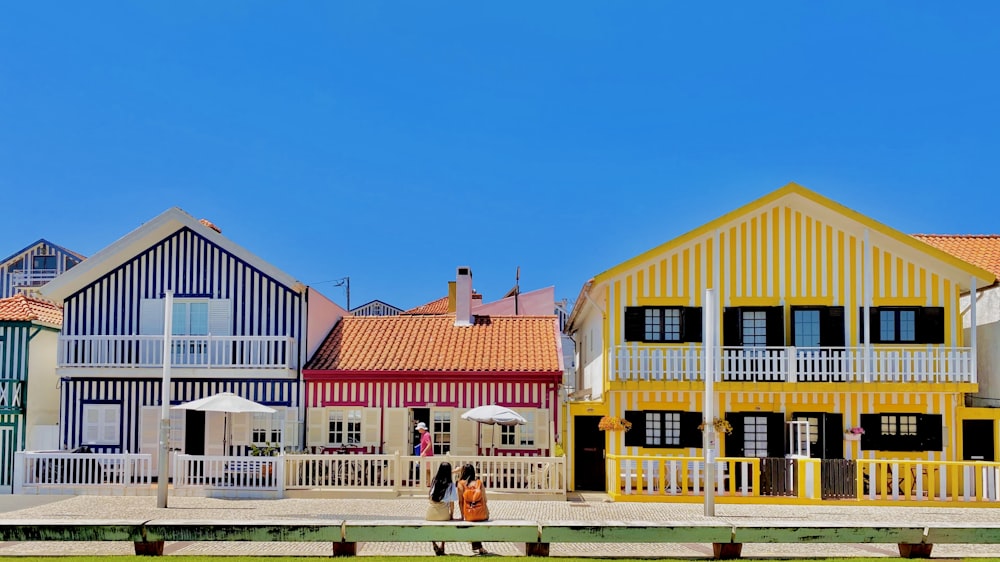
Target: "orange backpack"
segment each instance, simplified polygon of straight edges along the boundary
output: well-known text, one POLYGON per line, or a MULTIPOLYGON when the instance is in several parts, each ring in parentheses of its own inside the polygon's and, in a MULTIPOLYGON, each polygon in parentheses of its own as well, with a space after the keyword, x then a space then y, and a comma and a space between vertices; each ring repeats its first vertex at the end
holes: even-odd
POLYGON ((485 521, 489 519, 489 513, 486 504, 485 492, 481 480, 478 479, 465 485, 462 494, 462 516, 465 521, 485 521))

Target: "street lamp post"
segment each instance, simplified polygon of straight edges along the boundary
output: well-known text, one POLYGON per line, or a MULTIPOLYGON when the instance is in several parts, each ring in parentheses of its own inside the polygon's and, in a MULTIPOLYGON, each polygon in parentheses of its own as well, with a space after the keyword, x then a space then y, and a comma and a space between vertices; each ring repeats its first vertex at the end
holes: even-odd
POLYGON ((158 455, 157 508, 167 508, 167 489, 169 474, 168 451, 168 445, 170 429, 170 397, 172 318, 172 312, 173 290, 166 290, 164 301, 164 327, 162 357, 161 412, 158 455))
POLYGON ((714 392, 715 360, 716 308, 714 289, 707 289, 705 293, 704 306, 704 332, 703 336, 704 348, 704 371, 705 387, 703 401, 703 449, 705 472, 704 511, 706 516, 715 516, 715 448, 717 444, 717 433, 714 424, 714 392))

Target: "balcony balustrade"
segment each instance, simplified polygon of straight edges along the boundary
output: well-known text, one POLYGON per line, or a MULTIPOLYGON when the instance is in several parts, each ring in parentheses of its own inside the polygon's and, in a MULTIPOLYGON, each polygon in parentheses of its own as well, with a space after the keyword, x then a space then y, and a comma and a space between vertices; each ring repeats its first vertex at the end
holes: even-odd
MULTIPOLYGON (((718 380, 726 382, 884 382, 976 383, 974 355, 971 348, 935 346, 874 346, 805 348, 788 347, 722 347, 716 355, 718 380)), ((705 357, 704 346, 700 344, 663 345, 630 344, 615 347, 611 362, 612 366, 610 377, 611 381, 699 381, 703 379, 705 357)))
POLYGON ((12 286, 17 287, 37 287, 45 284, 52 280, 60 274, 60 271, 53 269, 39 269, 39 270, 12 272, 11 277, 12 286))
MULTIPOLYGON (((271 369, 295 369, 297 362, 293 338, 285 336, 172 336, 169 351, 171 367, 188 368, 271 369)), ((63 336, 59 337, 58 364, 60 368, 153 368, 162 366, 164 350, 163 336, 152 335, 94 336, 63 336)))

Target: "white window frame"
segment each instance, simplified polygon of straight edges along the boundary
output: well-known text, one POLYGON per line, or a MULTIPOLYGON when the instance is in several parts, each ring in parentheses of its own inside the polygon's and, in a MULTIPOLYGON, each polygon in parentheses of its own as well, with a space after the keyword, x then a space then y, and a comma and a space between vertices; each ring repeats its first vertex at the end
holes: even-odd
POLYGON ((358 447, 362 446, 363 428, 364 419, 363 408, 332 408, 328 410, 325 431, 328 444, 335 446, 349 446, 358 447), (341 428, 337 431, 331 426, 335 423, 341 423, 341 428), (351 440, 352 435, 356 435, 356 439, 351 440))
POLYGON ((530 448, 535 448, 535 411, 519 411, 519 413, 528 423, 521 425, 501 426, 500 435, 500 448, 509 448, 513 449, 530 448))
POLYGON ((92 445, 98 445, 119 446, 121 437, 121 403, 84 403, 82 407, 82 421, 81 444, 92 445), (91 420, 92 415, 95 419, 91 420))
POLYGON ((285 415, 284 408, 277 407, 278 412, 272 413, 257 412, 251 413, 250 424, 250 444, 260 446, 278 446, 284 443, 283 436, 285 415), (262 435, 268 438, 263 440, 257 439, 262 435))

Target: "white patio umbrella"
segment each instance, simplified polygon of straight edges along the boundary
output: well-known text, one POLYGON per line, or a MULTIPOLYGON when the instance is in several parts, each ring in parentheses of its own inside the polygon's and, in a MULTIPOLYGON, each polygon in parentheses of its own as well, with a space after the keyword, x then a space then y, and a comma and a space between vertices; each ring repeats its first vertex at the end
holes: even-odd
POLYGON ((171 407, 171 409, 204 411, 205 412, 225 412, 224 424, 223 447, 224 454, 227 453, 227 446, 229 426, 229 414, 234 413, 275 413, 277 410, 229 392, 224 392, 181 404, 171 407))
MULTIPOLYGON (((469 410, 461 415, 462 419, 478 422, 476 424, 509 426, 526 424, 527 420, 513 410, 509 408, 497 405, 484 405, 469 410)), ((495 436, 491 434, 491 450, 495 447, 495 436)), ((478 432, 477 433, 477 444, 481 445, 478 432)))

